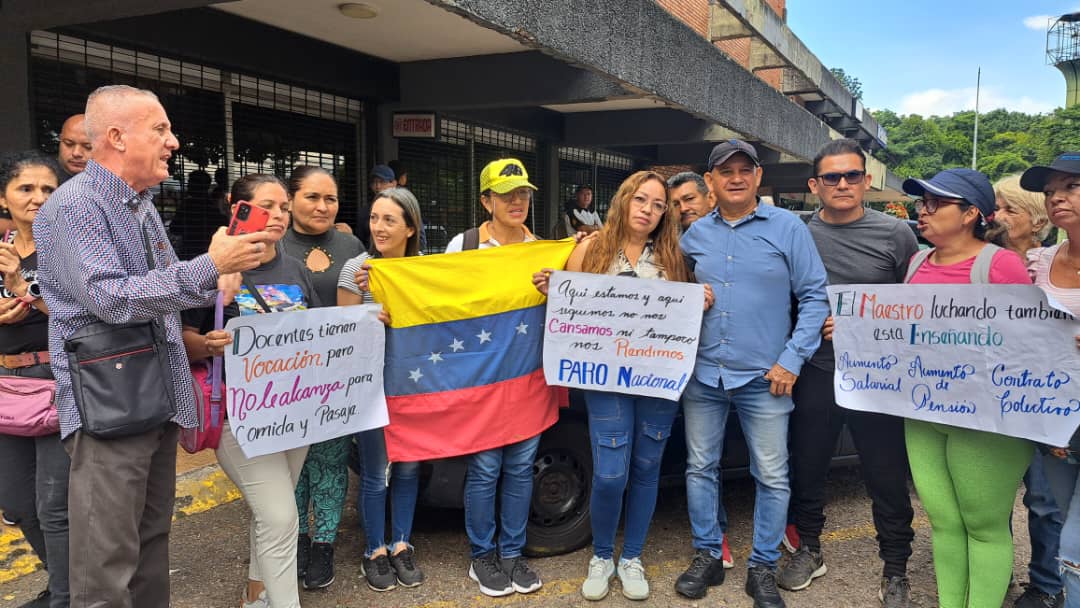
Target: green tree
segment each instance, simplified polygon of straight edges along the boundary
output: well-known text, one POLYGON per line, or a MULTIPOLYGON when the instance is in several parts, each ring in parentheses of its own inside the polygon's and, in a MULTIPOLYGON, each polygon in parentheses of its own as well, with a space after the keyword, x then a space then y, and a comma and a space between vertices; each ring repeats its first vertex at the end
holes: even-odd
POLYGON ((830 71, 837 80, 844 85, 854 98, 860 100, 862 99, 862 85, 859 79, 846 73, 842 68, 831 68, 830 71))

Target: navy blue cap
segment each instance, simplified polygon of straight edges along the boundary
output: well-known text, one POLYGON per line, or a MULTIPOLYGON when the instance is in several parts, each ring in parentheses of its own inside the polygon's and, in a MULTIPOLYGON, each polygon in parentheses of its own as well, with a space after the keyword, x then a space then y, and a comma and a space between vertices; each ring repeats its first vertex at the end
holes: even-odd
POLYGON ((393 181, 395 178, 395 174, 392 168, 385 164, 374 165, 370 175, 378 178, 384 181, 393 181))
POLYGON ((1050 175, 1054 172, 1060 172, 1075 175, 1080 175, 1080 152, 1067 152, 1056 157, 1050 166, 1034 166, 1026 170, 1021 176, 1020 184, 1023 189, 1035 192, 1044 192, 1046 183, 1050 175))
POLYGON ((736 139, 732 139, 719 143, 713 148, 709 156, 708 165, 708 170, 727 161, 732 156, 737 153, 742 153, 747 155, 752 161, 756 165, 760 166, 760 161, 757 155, 756 149, 751 145, 744 141, 736 139))
POLYGON ((936 196, 946 198, 962 199, 978 208, 984 218, 991 218, 996 209, 996 197, 991 183, 985 174, 971 169, 958 168, 944 170, 927 180, 911 178, 904 181, 902 185, 904 192, 912 196, 920 197, 928 192, 936 196))

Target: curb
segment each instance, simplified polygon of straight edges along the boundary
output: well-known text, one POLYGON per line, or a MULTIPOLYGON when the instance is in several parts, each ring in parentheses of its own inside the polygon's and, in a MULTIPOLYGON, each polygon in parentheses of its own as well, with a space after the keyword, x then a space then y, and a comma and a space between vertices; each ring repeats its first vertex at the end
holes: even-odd
MULTIPOLYGON (((221 505, 238 500, 242 495, 217 464, 210 464, 178 475, 176 479, 176 496, 173 521, 207 511, 221 505)), ((40 570, 42 566, 17 526, 0 526, 0 585, 40 570)))

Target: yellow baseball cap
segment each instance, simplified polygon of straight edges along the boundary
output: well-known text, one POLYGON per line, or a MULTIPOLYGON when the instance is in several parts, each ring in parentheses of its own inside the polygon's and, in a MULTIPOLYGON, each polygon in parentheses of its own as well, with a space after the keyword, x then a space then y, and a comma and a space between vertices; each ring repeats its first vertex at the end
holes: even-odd
POLYGON ((519 187, 527 187, 535 190, 539 189, 528 181, 528 174, 523 164, 517 159, 510 158, 496 160, 489 163, 482 169, 480 176, 480 192, 491 190, 499 194, 505 194, 519 187))

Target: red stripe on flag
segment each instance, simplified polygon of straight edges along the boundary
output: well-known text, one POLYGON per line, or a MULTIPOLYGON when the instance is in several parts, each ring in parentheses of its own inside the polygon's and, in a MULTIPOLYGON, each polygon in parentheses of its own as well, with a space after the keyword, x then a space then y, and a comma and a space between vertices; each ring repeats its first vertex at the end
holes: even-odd
POLYGON ((412 462, 459 456, 512 444, 538 435, 558 421, 558 408, 567 404, 567 393, 564 388, 547 386, 542 368, 526 375, 493 384, 459 390, 391 397, 387 398, 390 423, 385 429, 388 458, 393 462, 412 462))

